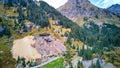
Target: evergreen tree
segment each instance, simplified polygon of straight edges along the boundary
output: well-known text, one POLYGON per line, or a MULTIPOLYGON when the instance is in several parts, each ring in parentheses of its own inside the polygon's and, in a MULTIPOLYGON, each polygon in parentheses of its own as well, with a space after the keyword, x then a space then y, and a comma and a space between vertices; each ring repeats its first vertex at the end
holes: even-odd
POLYGON ((99 63, 99 58, 96 62, 96 68, 101 68, 100 61, 99 63))
POLYGON ((83 63, 79 61, 78 60, 77 68, 84 68, 83 63))
POLYGON ((80 56, 80 48, 78 48, 78 56, 80 56))
POLYGON ((94 64, 92 60, 92 63, 91 68, 96 68, 95 64, 94 64))
POLYGON ((23 67, 27 67, 26 66, 25 58, 23 58, 21 59, 23 67))
POLYGON ((80 64, 80 68, 84 68, 82 61, 80 64))
POLYGON ((92 58, 92 54, 93 54, 91 49, 89 48, 85 49, 83 45, 82 49, 79 49, 78 54, 78 56, 80 56, 87 60, 93 59, 92 58))
POLYGON ((114 63, 115 58, 114 58, 113 54, 110 58, 111 58, 111 62, 114 63))
POLYGON ((78 60, 77 68, 81 68, 80 67, 81 62, 79 61, 78 60))
POLYGON ((19 63, 21 59, 20 58, 18 55, 17 63, 19 63))
POLYGON ((13 6, 13 0, 8 0, 8 4, 7 2, 8 6, 13 6))
POLYGON ((11 36, 11 34, 10 30, 6 27, 4 30, 4 34, 9 37, 11 36))
POLYGON ((25 1, 26 0, 20 0, 20 5, 25 7, 27 4, 25 1))
POLYGON ((28 4, 29 3, 33 2, 33 0, 28 0, 28 4))
POLYGON ((70 60, 69 63, 69 68, 73 68, 72 62, 70 60))
POLYGON ((72 47, 74 49, 76 49, 74 44, 72 47))

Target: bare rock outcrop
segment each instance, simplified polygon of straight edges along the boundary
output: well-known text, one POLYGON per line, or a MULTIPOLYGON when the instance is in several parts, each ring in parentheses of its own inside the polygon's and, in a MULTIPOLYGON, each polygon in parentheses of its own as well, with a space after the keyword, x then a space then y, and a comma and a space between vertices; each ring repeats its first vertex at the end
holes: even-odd
POLYGON ((39 53, 43 56, 52 56, 52 55, 56 56, 61 54, 65 52, 66 50, 66 48, 60 40, 54 38, 49 35, 47 36, 38 36, 34 37, 34 40, 37 42, 33 45, 34 49, 35 47, 39 53))
POLYGON ((66 50, 66 48, 60 40, 56 39, 48 34, 47 35, 43 34, 42 34, 38 36, 28 36, 22 39, 15 40, 13 44, 12 51, 13 57, 17 59, 18 57, 18 56, 22 58, 24 57, 26 60, 41 59, 43 59, 45 57, 58 56, 63 54, 66 50))
POLYGON ((14 41, 13 44, 12 50, 11 50, 14 58, 17 59, 18 57, 23 58, 27 59, 25 60, 30 60, 37 59, 41 58, 41 54, 39 54, 35 48, 31 47, 31 45, 35 43, 35 40, 32 40, 35 38, 32 36, 28 36, 22 39, 19 39, 14 41))

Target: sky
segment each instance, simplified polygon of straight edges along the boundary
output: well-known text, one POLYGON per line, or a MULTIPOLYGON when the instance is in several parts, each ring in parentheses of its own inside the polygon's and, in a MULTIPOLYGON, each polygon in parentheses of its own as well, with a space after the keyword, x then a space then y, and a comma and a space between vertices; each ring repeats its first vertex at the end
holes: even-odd
POLYGON ((47 2, 47 3, 55 8, 57 8, 65 4, 68 0, 42 0, 46 2, 47 2))
MULTIPOLYGON (((114 4, 120 4, 120 0, 90 0, 90 2, 96 6, 100 7, 101 8, 105 8, 109 7, 114 4)), ((47 3, 55 8, 57 8, 65 4, 68 0, 42 0, 46 2, 47 2, 47 3)))
POLYGON ((92 4, 93 4, 101 8, 105 8, 109 7, 114 4, 120 4, 120 0, 90 0, 92 4))

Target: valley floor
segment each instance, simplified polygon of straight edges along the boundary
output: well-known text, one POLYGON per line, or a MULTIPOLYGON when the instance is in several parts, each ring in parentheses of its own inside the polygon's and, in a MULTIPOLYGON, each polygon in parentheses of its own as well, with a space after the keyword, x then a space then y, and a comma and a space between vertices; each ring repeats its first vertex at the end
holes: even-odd
POLYGON ((30 68, 36 68, 41 67, 53 61, 58 59, 59 58, 61 57, 55 57, 53 58, 52 58, 45 62, 40 64, 41 65, 38 65, 30 68))

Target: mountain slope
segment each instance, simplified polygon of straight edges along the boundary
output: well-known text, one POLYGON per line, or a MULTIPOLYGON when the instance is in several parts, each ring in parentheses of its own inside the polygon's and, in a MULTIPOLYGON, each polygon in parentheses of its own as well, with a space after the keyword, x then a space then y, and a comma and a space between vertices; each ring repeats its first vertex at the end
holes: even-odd
MULTIPOLYGON (((48 33, 55 37, 55 38, 60 39, 63 41, 62 37, 68 37, 69 35, 69 30, 70 28, 73 35, 73 37, 76 33, 73 32, 73 30, 80 28, 77 24, 73 22, 64 16, 61 15, 57 10, 50 6, 46 3, 42 1, 38 2, 36 2, 32 1, 25 4, 21 3, 16 3, 16 5, 15 6, 13 2, 10 6, 8 2, 7 4, 2 3, 4 2, 0 3, 0 11, 3 11, 1 12, 0 13, 0 66, 3 68, 16 68, 17 64, 17 62, 12 58, 11 49, 12 45, 13 47, 13 42, 15 39, 19 39, 28 36, 34 36, 44 33, 48 33), (51 23, 54 23, 52 25, 54 26, 51 26, 51 23), (66 34, 66 32, 68 28, 68 32, 66 34), (73 28, 76 27, 78 28, 73 28), (52 22, 51 21, 52 19, 52 22), (56 31, 58 32, 55 32, 56 31)), ((78 37, 78 35, 74 36, 77 37, 78 37)), ((69 45, 68 47, 70 47, 69 45)))
POLYGON ((93 20, 97 20, 98 23, 104 22, 108 23, 106 22, 113 23, 117 21, 118 24, 120 24, 119 20, 120 18, 119 18, 113 14, 111 13, 107 10, 100 8, 97 7, 91 4, 89 0, 68 0, 68 2, 59 8, 58 7, 58 11, 62 13, 63 15, 76 22, 79 24, 85 21, 80 22, 82 21, 79 21, 82 19, 80 18, 88 17, 89 19, 92 18, 93 20), (112 21, 114 22, 111 22, 112 21))
POLYGON ((116 41, 120 40, 118 38, 120 33, 119 32, 120 22, 120 18, 116 16, 116 15, 112 13, 107 10, 99 8, 93 5, 88 1, 90 0, 68 0, 68 2, 64 5, 59 8, 58 9, 59 12, 70 19, 76 22, 83 28, 77 31, 79 31, 83 33, 83 34, 75 32, 75 33, 79 34, 78 37, 80 40, 85 42, 89 45, 97 45, 98 43, 102 46, 106 46, 107 45, 109 46, 109 41, 110 43, 110 44, 114 46, 117 45, 119 45, 120 43, 116 41), (111 44, 111 43, 112 41, 113 41, 115 42, 113 43, 115 44, 111 44), (116 38, 115 39, 114 34, 116 34, 116 38), (110 33, 109 31, 109 27, 111 31, 110 33), (114 37, 114 40, 111 38, 112 37, 114 37), (108 43, 105 43, 105 41, 108 42, 108 43), (101 39, 100 41, 100 37, 102 37, 101 39), (101 41, 101 43, 98 42, 101 41), (106 34, 105 32, 106 30, 106 34), (110 42, 110 41, 111 39, 111 42, 110 42), (102 39, 103 38, 105 39, 102 39))
MULTIPOLYGON (((82 43, 84 40, 83 40, 85 36, 83 35, 85 34, 81 32, 85 31, 75 23, 70 20, 64 16, 61 15, 57 10, 50 6, 46 3, 42 1, 38 2, 33 2, 35 1, 31 2, 27 3, 29 4, 23 5, 22 3, 20 4, 16 4, 15 6, 11 5, 11 6, 0 4, 0 7, 3 9, 0 9, 1 11, 5 11, 4 12, 0 12, 1 17, 0 19, 1 19, 0 23, 1 31, 0 34, 2 34, 2 32, 4 32, 2 29, 5 27, 10 30, 8 31, 5 31, 5 32, 5 34, 1 35, 0 39, 0 45, 4 45, 2 46, 0 46, 1 50, 2 51, 4 52, 2 56, 0 56, 0 58, 4 58, 0 60, 1 61, 0 64, 3 68, 8 68, 9 65, 11 65, 11 68, 15 68, 14 65, 17 65, 17 61, 16 63, 14 59, 13 58, 12 60, 12 55, 10 51, 11 48, 15 39, 19 39, 28 36, 38 35, 42 33, 48 33, 57 38, 58 39, 62 37, 67 37, 65 44, 67 45, 66 49, 67 48, 70 54, 70 56, 73 56, 75 52, 70 46, 72 44, 71 42, 71 38, 72 38, 78 41, 78 43, 81 39, 82 43), (66 34, 65 29, 68 30, 66 29, 71 29, 69 34, 69 30, 68 31, 66 34), (6 45, 9 50, 3 49, 7 47, 5 47, 6 45), (7 56, 8 56, 10 55, 9 60, 7 60, 7 56), (55 26, 51 26, 51 22, 56 24, 52 24, 55 26), (9 61, 9 63, 7 65, 5 62, 9 61), (37 26, 40 26, 40 28, 36 29, 37 26), (14 60, 14 64, 13 65, 13 60, 14 60), (57 32, 54 30, 58 30, 57 32), (7 41, 7 42, 4 41, 8 40, 7 41), (10 36, 9 33, 10 32, 10 36)), ((78 46, 80 45, 75 44, 78 46)), ((60 40, 63 41, 63 39, 60 40)), ((70 57, 69 59, 71 59, 70 57)))
MULTIPOLYGON (((27 4, 19 3, 15 4, 15 6, 13 2, 10 6, 8 2, 8 4, 4 4, 0 3, 0 11, 4 11, 2 12, 0 12, 0 66, 2 66, 2 68, 16 68, 17 64, 17 62, 13 59, 12 58, 11 49, 14 40, 22 38, 28 36, 34 36, 42 34, 47 33, 63 42, 64 39, 60 39, 64 37, 65 37, 65 41, 64 44, 66 47, 68 51, 65 55, 65 60, 69 62, 75 54, 76 53, 78 52, 80 46, 86 45, 93 46, 94 52, 96 55, 102 51, 104 51, 104 46, 106 50, 106 51, 112 49, 114 45, 115 46, 120 46, 120 28, 117 27, 117 26, 110 24, 103 24, 103 26, 99 26, 95 24, 97 22, 92 21, 93 19, 92 17, 92 20, 87 20, 88 17, 84 17, 84 14, 83 16, 84 20, 86 23, 81 27, 74 22, 73 22, 58 12, 57 10, 50 6, 46 3, 42 1, 38 2, 36 2, 29 0, 31 2, 25 3, 27 4), (65 32, 66 31, 68 32, 65 32)), ((93 58, 91 52, 90 52, 91 50, 87 49, 89 50, 86 50, 82 53, 86 53, 85 57, 93 58)), ((50 42, 50 39, 44 39, 49 42, 50 42)), ((92 15, 94 11, 88 15, 90 16, 92 15)), ((87 2, 89 3, 87 0, 83 0, 87 2)), ((69 0, 71 1, 76 2, 73 0, 69 0)), ((44 48, 42 49, 46 49, 48 48, 44 48)), ((39 39, 38 42, 39 44, 39 39)), ((10 1, 12 0, 8 0, 10 1)), ((88 12, 87 10, 86 12, 88 12)), ((44 36, 43 34, 42 36, 44 36)), ((38 36, 37 38, 39 38, 38 36)), ((46 42, 45 44, 47 44, 46 42)), ((54 46, 56 46, 55 44, 54 46)), ((50 49, 52 49, 51 47, 50 49)), ((34 48, 34 45, 33 46, 34 48)), ((19 64, 19 61, 18 62, 19 64)))
POLYGON ((114 4, 116 5, 113 5, 106 9, 109 10, 111 12, 112 12, 117 15, 120 16, 120 5, 118 4, 114 4))
MULTIPOLYGON (((120 42, 117 41, 120 41, 119 36, 120 38, 120 17, 113 13, 108 10, 99 8, 93 5, 88 1, 90 0, 68 0, 68 2, 59 8, 57 10, 63 15, 77 23, 80 27, 81 25, 81 29, 77 29, 78 28, 77 27, 73 27, 76 28, 76 30, 73 31, 77 34, 75 34, 72 34, 72 37, 76 38, 76 35, 77 35, 77 39, 81 40, 82 41, 86 44, 93 47, 93 49, 98 49, 99 51, 103 51, 105 53, 104 47, 107 47, 109 52, 110 49, 110 53, 112 49, 110 48, 115 48, 116 51, 118 47, 119 49, 120 43, 120 42)), ((120 63, 119 59, 117 59, 115 60, 110 57, 110 55, 108 56, 107 57, 112 59, 104 59, 107 61, 112 63, 118 68, 120 67, 119 65, 120 63), (116 62, 111 62, 113 60, 116 62)), ((117 57, 112 57, 115 58, 119 58, 117 57)), ((120 54, 115 54, 118 55, 120 54)), ((106 54, 108 55, 108 53, 106 54)))

